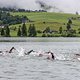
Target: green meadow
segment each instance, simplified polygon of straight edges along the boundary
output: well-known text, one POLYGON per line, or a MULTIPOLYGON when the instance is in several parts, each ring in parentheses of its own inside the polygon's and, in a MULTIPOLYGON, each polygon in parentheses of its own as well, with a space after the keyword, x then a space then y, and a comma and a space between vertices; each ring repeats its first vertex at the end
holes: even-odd
MULTIPOLYGON (((63 30, 66 30, 66 25, 68 21, 68 19, 73 17, 74 18, 80 17, 79 15, 73 14, 60 13, 56 13, 44 12, 29 12, 31 13, 25 12, 11 12, 10 14, 14 16, 17 15, 21 16, 24 15, 28 17, 31 21, 32 22, 26 22, 26 26, 28 30, 30 24, 34 24, 36 28, 36 30, 41 30, 42 31, 46 29, 44 28, 50 27, 51 30, 59 31, 60 26, 61 28, 62 26, 63 30)), ((76 30, 78 36, 79 34, 78 35, 78 30, 80 27, 80 20, 78 19, 74 19, 76 20, 72 20, 72 24, 71 28, 76 30)), ((21 24, 15 24, 17 25, 12 25, 10 26, 11 30, 11 36, 16 36, 17 35, 17 31, 18 29, 19 25, 23 25, 21 24), (13 31, 12 28, 13 28, 16 27, 17 29, 16 31, 13 31)), ((36 36, 40 36, 43 34, 39 34, 36 36)))

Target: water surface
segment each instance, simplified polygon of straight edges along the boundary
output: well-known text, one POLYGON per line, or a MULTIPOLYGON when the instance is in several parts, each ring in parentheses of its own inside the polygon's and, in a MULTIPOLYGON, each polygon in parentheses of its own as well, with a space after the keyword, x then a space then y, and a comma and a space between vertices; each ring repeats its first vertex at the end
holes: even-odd
MULTIPOLYGON (((46 51, 44 52, 51 50, 53 52, 57 59, 52 61, 53 60, 47 60, 46 57, 27 56, 22 56, 24 57, 19 56, 15 53, 18 53, 14 51, 13 54, 0 55, 0 80, 80 80, 80 61, 76 59, 73 59, 75 53, 80 53, 80 41, 79 43, 80 38, 59 38, 61 39, 57 38, 56 39, 52 38, 42 38, 44 39, 35 38, 33 39, 31 38, 27 40, 27 37, 25 42, 25 38, 23 42, 22 41, 18 42, 19 41, 15 42, 0 42, 0 50, 8 50, 13 46, 18 49, 20 49, 20 47, 23 47, 26 51, 26 52, 32 49, 36 51, 46 51)), ((15 40, 19 39, 18 38, 16 39, 15 37, 15 40)))

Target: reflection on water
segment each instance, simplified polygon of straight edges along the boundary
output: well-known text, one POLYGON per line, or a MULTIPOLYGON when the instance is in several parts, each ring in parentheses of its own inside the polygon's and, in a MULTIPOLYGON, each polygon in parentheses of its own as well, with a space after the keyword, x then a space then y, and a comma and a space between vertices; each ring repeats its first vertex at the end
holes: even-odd
MULTIPOLYGON (((26 51, 26 52, 32 49, 36 51, 37 51, 41 50, 46 52, 47 51, 51 50, 55 55, 57 59, 52 61, 50 60, 48 60, 44 57, 27 56, 25 56, 21 57, 16 55, 17 52, 12 52, 15 54, 12 54, 0 55, 0 80, 80 80, 80 61, 76 60, 73 60, 73 55, 76 53, 80 53, 80 43, 75 41, 73 38, 73 42, 69 41, 70 42, 66 42, 68 39, 63 42, 49 41, 44 42, 44 40, 43 40, 39 42, 35 42, 35 40, 27 42, 0 42, 0 50, 4 50, 2 51, 9 50, 13 45, 14 47, 20 49, 18 48, 23 47, 26 51)), ((77 38, 76 40, 78 41, 77 38)), ((49 38, 48 40, 50 40, 49 38)))

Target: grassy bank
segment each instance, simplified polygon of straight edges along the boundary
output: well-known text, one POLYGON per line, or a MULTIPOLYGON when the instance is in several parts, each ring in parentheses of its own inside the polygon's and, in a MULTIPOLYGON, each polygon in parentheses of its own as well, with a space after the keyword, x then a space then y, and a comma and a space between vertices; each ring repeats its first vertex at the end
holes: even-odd
MULTIPOLYGON (((69 18, 73 17, 74 18, 80 17, 79 15, 72 14, 58 13, 53 13, 39 12, 33 12, 29 13, 25 12, 16 12, 12 13, 11 11, 11 15, 20 15, 20 16, 24 15, 28 17, 32 22, 26 22, 27 29, 28 29, 30 24, 35 24, 36 29, 39 30, 43 31, 46 27, 50 27, 51 30, 54 30, 59 31, 59 27, 60 29, 61 25, 64 31, 66 29, 66 25, 69 18)), ((78 19, 74 20, 72 20, 73 24, 72 22, 72 29, 75 29, 78 33, 78 29, 80 28, 80 20, 78 19)), ((20 27, 18 26, 22 24, 15 24, 17 25, 12 25, 10 26, 11 30, 11 36, 16 36, 17 34, 17 28, 16 31, 15 31, 11 29, 16 27, 16 28, 20 27)), ((39 34, 36 36, 40 36, 43 34, 39 34)), ((79 34, 76 35, 80 36, 79 34)))

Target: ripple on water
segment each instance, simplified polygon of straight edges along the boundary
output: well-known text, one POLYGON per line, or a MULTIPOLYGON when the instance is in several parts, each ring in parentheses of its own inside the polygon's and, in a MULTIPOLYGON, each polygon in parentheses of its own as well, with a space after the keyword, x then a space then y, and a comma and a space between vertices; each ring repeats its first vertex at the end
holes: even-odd
POLYGON ((41 49, 47 51, 52 50, 54 52, 55 56, 58 56, 56 60, 51 61, 46 59, 47 58, 41 58, 33 56, 26 56, 20 57, 15 53, 11 55, 5 54, 7 55, 0 55, 0 80, 80 80, 80 62, 76 60, 71 60, 70 61, 70 57, 72 59, 73 55, 73 53, 78 52, 80 49, 80 43, 74 42, 75 43, 71 43, 67 42, 68 43, 63 42, 59 42, 55 43, 57 42, 44 43, 40 42, 41 43, 36 42, 35 44, 34 41, 32 45, 32 43, 9 43, 11 44, 5 43, 6 44, 2 43, 0 43, 4 46, 1 47, 0 45, 0 48, 5 48, 5 45, 8 44, 7 48, 8 47, 9 48, 13 45, 18 48, 18 47, 23 45, 28 52, 31 49, 37 50, 37 51, 41 49), (66 59, 68 60, 64 60, 64 58, 66 59), (63 59, 63 60, 61 59, 62 57, 63 59), (69 58, 66 58, 67 57, 69 58))

